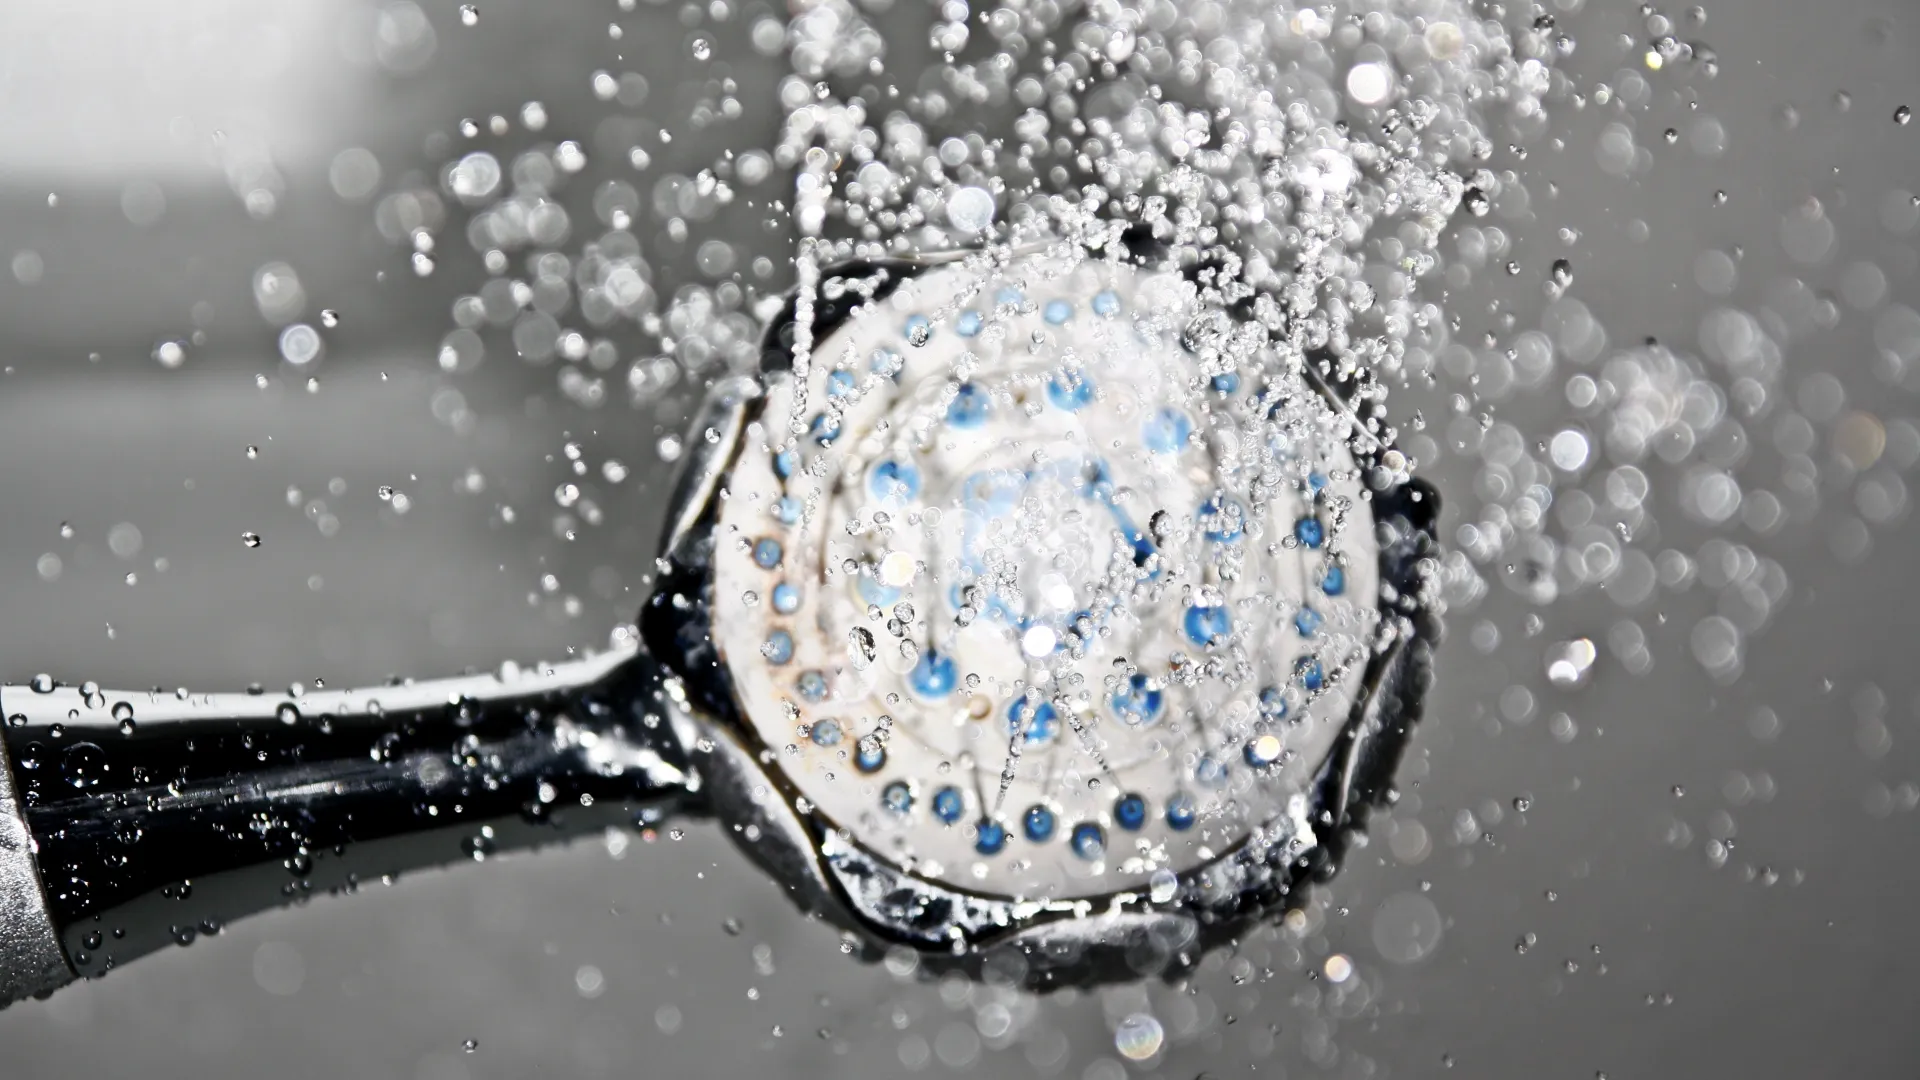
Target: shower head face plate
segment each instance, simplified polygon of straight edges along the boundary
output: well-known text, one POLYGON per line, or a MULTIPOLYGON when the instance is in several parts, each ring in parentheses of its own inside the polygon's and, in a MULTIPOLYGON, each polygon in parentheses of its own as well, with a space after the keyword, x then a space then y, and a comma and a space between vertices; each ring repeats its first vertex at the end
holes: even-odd
POLYGON ((1200 302, 1188 278, 1119 262, 1037 255, 942 265, 907 278, 827 331, 757 398, 716 503, 710 629, 744 723, 802 808, 902 874, 974 897, 1053 902, 1140 892, 1278 832, 1309 844, 1313 787, 1354 712, 1381 627, 1379 542, 1352 449, 1355 420, 1297 368, 1234 349, 1235 322, 1200 302))

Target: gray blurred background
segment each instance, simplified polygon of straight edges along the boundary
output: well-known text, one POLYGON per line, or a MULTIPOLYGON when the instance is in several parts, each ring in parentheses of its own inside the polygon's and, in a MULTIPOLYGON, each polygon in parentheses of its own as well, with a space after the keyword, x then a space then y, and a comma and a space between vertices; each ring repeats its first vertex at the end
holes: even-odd
MULTIPOLYGON (((1504 587, 1452 618, 1427 719, 1402 777, 1407 797, 1329 889, 1304 936, 1262 931, 1187 982, 1035 998, 857 965, 706 824, 452 868, 238 923, 219 935, 0 1014, 0 1076, 488 1078, 986 1075, 1376 1077, 1913 1076, 1919 1068, 1920 870, 1912 522, 1898 474, 1914 464, 1911 380, 1886 354, 1919 350, 1887 305, 1920 304, 1910 188, 1920 187, 1920 126, 1894 122, 1899 105, 1920 106, 1920 16, 1903 0, 1717 0, 1696 36, 1718 52, 1719 76, 1684 89, 1652 77, 1649 108, 1630 118, 1656 166, 1615 176, 1595 153, 1615 112, 1565 107, 1519 169, 1534 194, 1534 221, 1508 223, 1529 276, 1464 288, 1448 302, 1477 319, 1490 302, 1537 321, 1539 265, 1568 256, 1579 296, 1619 346, 1651 336, 1697 352, 1703 311, 1726 303, 1777 316, 1786 359, 1779 390, 1813 424, 1816 507, 1778 527, 1671 525, 1654 546, 1695 553, 1717 535, 1778 563, 1788 583, 1732 676, 1708 677, 1690 634, 1715 597, 1674 589, 1631 609, 1595 588, 1536 609, 1504 587), (1590 683, 1561 689, 1546 678, 1546 648, 1584 635, 1602 644, 1590 683), (1122 1062, 1113 1025, 1140 1010, 1162 1019, 1169 1044, 1146 1064, 1122 1062), (1847 410, 1870 413, 1889 435, 1865 466, 1843 441, 1847 410), (1626 615, 1644 631, 1650 666, 1636 675, 1605 642, 1626 615), (1443 921, 1438 939, 1410 951, 1392 933, 1427 902, 1443 921), (1815 251, 1792 228, 1813 197, 1835 233, 1815 251), (1804 293, 1838 296, 1838 320, 1793 315, 1804 293), (1338 952, 1357 967, 1339 988, 1314 975, 1338 952), (1884 291, 1847 276, 1864 260, 1880 270, 1884 291)), ((376 223, 380 195, 420 184, 466 145, 501 153, 577 138, 590 157, 568 205, 616 175, 641 191, 775 139, 783 61, 747 45, 765 3, 734 8, 483 0, 470 27, 451 1, 14 0, 0 7, 0 363, 0 676, 205 689, 435 675, 598 645, 636 610, 667 472, 656 447, 683 422, 684 394, 629 406, 624 371, 645 345, 626 341, 598 408, 562 391, 559 371, 494 348, 476 371, 447 375, 436 361, 453 302, 485 278, 455 227, 424 278, 376 223), (255 284, 276 263, 298 276, 304 322, 337 311, 321 360, 299 369, 281 360, 255 284), (595 148, 636 125, 648 131, 645 171, 595 148), (601 100, 592 75, 644 74, 644 101, 601 100), (701 128, 688 121, 702 100, 733 95, 741 115, 701 128), (555 504, 570 481, 603 511, 597 525, 555 504), (543 103, 545 130, 525 131, 525 102, 543 103)), ((635 224, 661 296, 696 278, 698 244, 721 237, 781 268, 750 286, 784 288, 788 229, 739 203, 679 237, 649 205, 635 224)), ((1633 3, 1554 4, 1579 46, 1565 66, 1588 85, 1609 83, 1645 49, 1633 3)), ((1500 415, 1542 433, 1565 404, 1552 392, 1500 415)), ((1448 492, 1474 484, 1473 463, 1442 456, 1435 475, 1448 492)), ((909 29, 930 17, 910 0, 890 17, 909 29)), ((744 197, 783 196, 778 173, 744 197)))

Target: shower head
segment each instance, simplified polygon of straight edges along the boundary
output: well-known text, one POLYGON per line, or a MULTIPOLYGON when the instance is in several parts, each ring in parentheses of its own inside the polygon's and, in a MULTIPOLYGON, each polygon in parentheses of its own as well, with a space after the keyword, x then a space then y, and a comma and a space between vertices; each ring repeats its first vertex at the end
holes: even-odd
POLYGON ((761 376, 720 381, 707 395, 668 514, 657 583, 639 618, 644 648, 525 672, 296 695, 117 694, 44 682, 0 690, 12 788, 0 787, 0 890, 7 922, 0 997, 38 992, 260 909, 406 867, 478 856, 624 820, 709 811, 803 902, 878 949, 908 947, 966 969, 995 964, 1038 988, 1180 968, 1241 925, 1298 903, 1296 887, 1333 869, 1344 838, 1384 790, 1427 680, 1436 498, 1394 449, 1361 366, 1295 330, 1267 297, 1220 302, 1202 287, 1206 267, 1180 266, 1136 232, 1094 246, 1060 243, 829 267, 788 303, 767 333, 761 376))

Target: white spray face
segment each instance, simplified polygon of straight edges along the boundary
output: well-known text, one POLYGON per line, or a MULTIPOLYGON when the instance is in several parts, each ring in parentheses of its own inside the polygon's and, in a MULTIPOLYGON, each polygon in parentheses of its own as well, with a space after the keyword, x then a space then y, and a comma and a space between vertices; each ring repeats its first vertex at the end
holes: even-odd
POLYGON ((1065 898, 1118 892, 1201 865, 1232 849, 1303 793, 1348 718, 1377 620, 1378 551, 1349 448, 1348 420, 1282 363, 1235 368, 1209 340, 1236 324, 1200 306, 1186 278, 1084 259, 1028 255, 998 269, 953 265, 912 278, 813 345, 805 370, 773 384, 730 477, 718 524, 712 630, 747 719, 806 802, 876 853, 927 879, 992 895, 1065 898))

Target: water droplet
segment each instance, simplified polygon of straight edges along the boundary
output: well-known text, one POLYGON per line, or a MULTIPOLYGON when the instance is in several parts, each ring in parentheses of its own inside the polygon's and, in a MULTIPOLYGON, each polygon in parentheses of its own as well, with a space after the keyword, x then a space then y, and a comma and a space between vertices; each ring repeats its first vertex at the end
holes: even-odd
POLYGON ((864 671, 872 665, 877 655, 876 641, 872 632, 863 626, 855 626, 848 633, 848 653, 854 667, 858 670, 864 671))
POLYGON ((1164 1040, 1164 1027, 1154 1016, 1144 1013, 1134 1013, 1124 1018, 1117 1026, 1115 1032, 1115 1048, 1124 1057, 1133 1061, 1145 1061, 1160 1053, 1164 1040))
POLYGON ((1353 66, 1349 71, 1346 80, 1347 93, 1356 103, 1366 107, 1374 107, 1384 104, 1391 98, 1394 88, 1394 76, 1392 70, 1383 62, 1364 62, 1353 66))
POLYGON ((98 746, 89 742, 80 742, 68 747, 62 757, 61 769, 66 782, 76 788, 85 789, 97 786, 104 779, 108 766, 107 754, 98 746))
POLYGON ((968 186, 956 188, 947 198, 946 209, 949 222, 962 233, 973 234, 984 232, 990 227, 995 215, 994 198, 985 188, 968 186))
POLYGON ((1161 869, 1155 871, 1151 876, 1149 884, 1149 897, 1152 903, 1163 904, 1172 900, 1178 889, 1178 878, 1171 870, 1161 869))
POLYGON ((323 342, 318 332, 310 324, 296 323, 286 327, 281 333, 278 341, 280 354, 290 364, 296 367, 304 367, 319 359, 323 351, 323 342))
POLYGON ((591 999, 597 998, 605 992, 605 977, 600 969, 590 964, 579 968, 575 974, 576 990, 582 998, 591 999))

